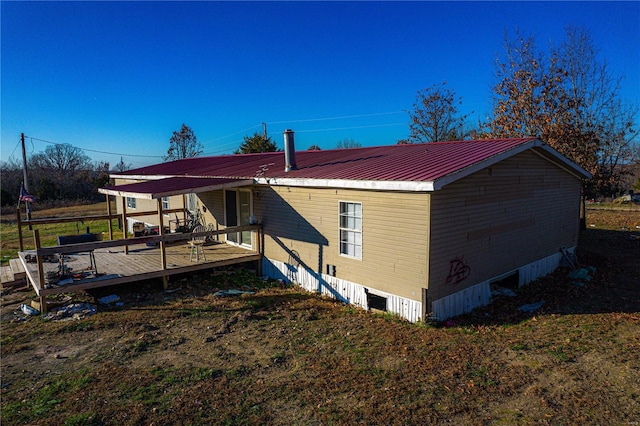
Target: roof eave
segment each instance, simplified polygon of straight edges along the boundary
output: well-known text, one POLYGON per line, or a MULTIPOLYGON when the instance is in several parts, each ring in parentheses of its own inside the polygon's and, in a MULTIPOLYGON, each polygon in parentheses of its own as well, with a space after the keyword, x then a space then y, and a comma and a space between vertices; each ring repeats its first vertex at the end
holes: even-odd
POLYGON ((253 179, 244 179, 227 182, 202 186, 195 186, 184 189, 177 189, 169 191, 151 192, 129 191, 116 189, 119 187, 103 188, 99 188, 98 192, 103 194, 122 197, 127 197, 143 199, 159 199, 164 197, 187 194, 188 193, 198 193, 216 190, 227 189, 253 185, 253 179))
POLYGON ((351 189, 393 191, 422 192, 430 192, 434 190, 433 181, 392 181, 370 180, 331 179, 293 178, 264 178, 255 178, 255 183, 261 185, 326 188, 351 189))

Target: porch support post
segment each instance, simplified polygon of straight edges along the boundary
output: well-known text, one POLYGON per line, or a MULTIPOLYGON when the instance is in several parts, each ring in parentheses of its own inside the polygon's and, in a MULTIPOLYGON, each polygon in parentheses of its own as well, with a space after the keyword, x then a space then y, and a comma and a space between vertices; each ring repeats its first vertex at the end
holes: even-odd
POLYGON ((108 225, 109 236, 109 240, 113 240, 112 220, 111 215, 112 215, 112 211, 110 202, 110 198, 109 194, 106 194, 107 213, 109 216, 108 222, 109 226, 108 225))
MULTIPOLYGON (((127 230, 126 209, 126 198, 124 195, 122 198, 122 219, 123 235, 123 239, 127 239, 127 230)), ((125 244, 124 249, 124 253, 128 255, 128 246, 129 245, 125 244)))
POLYGON ((257 240, 257 250, 260 255, 260 257, 258 261, 257 269, 258 277, 262 277, 262 262, 264 254, 263 253, 263 248, 262 237, 263 239, 262 226, 258 227, 258 228, 256 232, 257 240))
POLYGON ((185 226, 185 230, 186 229, 187 219, 187 207, 186 194, 182 194, 183 208, 183 213, 182 211, 183 217, 183 222, 185 226))
MULTIPOLYGON (((46 297, 42 292, 45 287, 45 280, 43 264, 41 255, 36 255, 36 259, 38 272, 38 284, 37 294, 39 295, 40 309, 41 314, 45 314, 47 312, 46 297)), ((38 249, 40 249, 40 240, 39 231, 37 230, 33 230, 34 242, 35 240, 36 254, 38 249)))
MULTIPOLYGON (((166 244, 163 238, 164 233, 163 214, 162 203, 162 199, 158 197, 157 201, 158 223, 159 225, 158 234, 161 238, 159 243, 161 256, 161 264, 162 270, 167 270, 166 249, 166 244)), ((166 290, 168 286, 168 276, 163 275, 163 286, 166 290)))

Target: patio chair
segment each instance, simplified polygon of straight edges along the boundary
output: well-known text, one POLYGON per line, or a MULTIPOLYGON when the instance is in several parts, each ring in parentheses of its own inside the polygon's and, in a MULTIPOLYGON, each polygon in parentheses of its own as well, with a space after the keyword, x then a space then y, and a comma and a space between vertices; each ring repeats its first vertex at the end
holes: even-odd
MULTIPOLYGON (((195 249, 196 258, 196 262, 200 261, 199 260, 199 253, 203 253, 202 254, 204 261, 206 261, 206 256, 204 250, 204 245, 206 241, 206 236, 192 236, 191 240, 187 241, 190 247, 190 261, 192 261, 193 255, 195 249)), ((193 234, 197 233, 206 232, 206 228, 203 226, 197 226, 192 232, 193 234)))

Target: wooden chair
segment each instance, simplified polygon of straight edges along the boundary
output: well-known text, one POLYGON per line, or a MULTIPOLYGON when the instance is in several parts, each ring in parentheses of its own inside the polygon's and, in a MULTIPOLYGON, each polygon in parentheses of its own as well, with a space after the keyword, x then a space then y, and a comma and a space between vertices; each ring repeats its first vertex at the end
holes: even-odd
MULTIPOLYGON (((204 245, 206 241, 206 236, 192 236, 191 240, 187 241, 190 247, 190 261, 192 261, 194 250, 196 255, 196 262, 200 261, 199 260, 199 253, 203 253, 202 254, 204 261, 206 261, 206 256, 204 250, 204 245)), ((208 230, 203 226, 197 226, 192 232, 193 234, 198 233, 205 232, 208 230)))

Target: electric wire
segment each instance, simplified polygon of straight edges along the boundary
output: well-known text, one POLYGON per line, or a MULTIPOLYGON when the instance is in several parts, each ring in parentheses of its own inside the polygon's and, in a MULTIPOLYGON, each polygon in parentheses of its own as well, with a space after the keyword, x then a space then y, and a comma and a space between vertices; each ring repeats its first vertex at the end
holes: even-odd
MULTIPOLYGON (((72 145, 84 151, 98 153, 103 154, 123 156, 132 157, 156 158, 163 158, 163 156, 153 155, 142 155, 138 154, 118 153, 102 151, 84 148, 78 146, 72 145)), ((64 143, 55 142, 42 139, 25 135, 25 138, 29 138, 32 142, 32 146, 34 140, 54 145, 64 145, 64 143)))
POLYGON ((319 118, 309 119, 291 120, 283 121, 267 122, 267 124, 274 124, 297 123, 308 122, 321 121, 334 120, 354 118, 369 117, 375 116, 396 114, 400 113, 404 113, 404 111, 394 111, 392 112, 388 112, 365 114, 355 115, 332 117, 319 118))
POLYGON ((406 125, 406 123, 390 123, 386 124, 373 125, 363 126, 342 127, 334 128, 315 129, 305 130, 297 130, 296 133, 309 133, 313 132, 332 131, 343 130, 356 129, 369 128, 382 127, 386 127, 402 125, 406 125))

